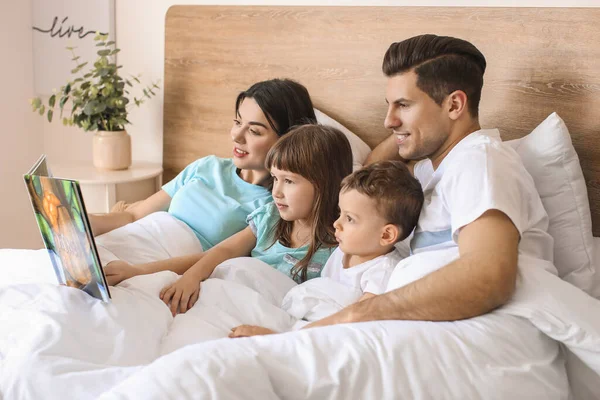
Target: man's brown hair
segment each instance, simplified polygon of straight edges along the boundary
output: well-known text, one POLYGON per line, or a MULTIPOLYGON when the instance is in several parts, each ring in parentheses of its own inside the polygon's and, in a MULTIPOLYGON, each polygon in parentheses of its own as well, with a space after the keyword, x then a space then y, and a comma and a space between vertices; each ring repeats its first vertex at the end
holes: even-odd
POLYGON ((398 226, 400 230, 398 241, 404 240, 413 230, 417 224, 424 199, 424 195, 419 181, 413 177, 404 163, 400 161, 381 161, 367 166, 346 177, 342 182, 341 192, 354 190, 374 200, 379 214, 391 224, 398 226))
POLYGON ((389 47, 384 57, 382 70, 388 78, 414 69, 417 76, 417 87, 428 95, 439 105, 452 92, 459 90, 466 92, 469 112, 473 118, 477 118, 483 83, 483 77, 486 67, 486 61, 483 55, 474 45, 467 41, 453 37, 425 34, 394 43, 389 47))

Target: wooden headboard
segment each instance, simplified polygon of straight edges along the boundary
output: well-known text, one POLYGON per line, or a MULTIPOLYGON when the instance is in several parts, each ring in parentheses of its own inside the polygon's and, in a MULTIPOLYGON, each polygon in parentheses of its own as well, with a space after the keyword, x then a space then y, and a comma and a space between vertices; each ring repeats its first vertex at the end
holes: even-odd
POLYGON ((553 111, 558 112, 568 126, 586 178, 595 236, 600 236, 600 161, 600 86, 600 8, 505 8, 373 7, 173 6, 168 11, 166 21, 164 126, 163 162, 166 182, 194 159, 210 154, 230 157, 231 144, 228 136, 234 114, 234 102, 238 93, 258 81, 278 77, 288 77, 299 81, 308 88, 315 106, 345 125, 373 147, 389 134, 383 127, 386 106, 384 100, 385 79, 381 71, 382 57, 390 44, 418 34, 429 33, 459 37, 470 41, 482 51, 488 62, 480 108, 481 127, 498 127, 504 139, 513 139, 527 134, 553 111))

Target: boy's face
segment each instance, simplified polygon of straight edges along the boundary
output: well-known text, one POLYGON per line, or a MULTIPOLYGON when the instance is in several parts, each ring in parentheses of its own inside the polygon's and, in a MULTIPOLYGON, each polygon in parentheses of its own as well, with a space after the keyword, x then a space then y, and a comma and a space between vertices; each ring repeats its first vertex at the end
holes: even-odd
POLYGON ((380 215, 377 209, 375 200, 370 198, 353 189, 340 192, 339 199, 340 216, 334 223, 335 235, 341 249, 345 254, 365 258, 373 258, 382 254, 382 250, 389 245, 381 242, 385 227, 390 224, 380 215))

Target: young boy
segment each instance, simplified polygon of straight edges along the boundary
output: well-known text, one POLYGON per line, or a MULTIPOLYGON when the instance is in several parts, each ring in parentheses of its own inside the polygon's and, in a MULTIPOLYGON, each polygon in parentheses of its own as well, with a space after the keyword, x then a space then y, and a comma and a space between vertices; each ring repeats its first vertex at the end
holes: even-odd
MULTIPOLYGON (((320 276, 330 278, 352 289, 359 290, 362 294, 358 302, 385 292, 388 280, 394 268, 401 258, 394 245, 410 235, 418 221, 424 198, 420 183, 411 175, 404 163, 397 161, 383 161, 370 165, 351 174, 342 181, 339 199, 340 216, 334 223, 336 236, 339 246, 328 259, 320 276)), ((230 337, 241 337, 276 333, 266 328, 247 325, 242 325, 232 329, 230 337)))
POLYGON ((423 193, 420 184, 410 173, 405 165, 398 161, 386 161, 370 165, 345 178, 343 182, 339 197, 340 216, 334 225, 339 246, 328 260, 321 274, 354 289, 359 289, 363 294, 359 301, 384 293, 391 273, 402 257, 395 248, 395 244, 403 240, 410 235, 417 223, 423 202, 423 193))

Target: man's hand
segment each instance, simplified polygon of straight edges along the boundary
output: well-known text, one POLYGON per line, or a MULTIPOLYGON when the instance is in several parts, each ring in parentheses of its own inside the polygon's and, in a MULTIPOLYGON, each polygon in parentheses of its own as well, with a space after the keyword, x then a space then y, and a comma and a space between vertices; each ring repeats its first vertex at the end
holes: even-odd
POLYGON ((120 260, 116 260, 109 263, 103 268, 106 279, 109 286, 114 286, 121 282, 134 276, 142 274, 139 267, 120 260))
POLYGON ((276 334, 277 332, 264 327, 248 325, 241 325, 231 329, 231 333, 229 334, 229 338, 235 338, 255 336, 262 335, 276 334))
POLYGON ((167 306, 169 306, 173 316, 174 316, 179 312, 184 313, 188 310, 195 304, 199 297, 200 287, 200 280, 191 274, 185 274, 174 283, 163 288, 161 291, 159 296, 167 306))

